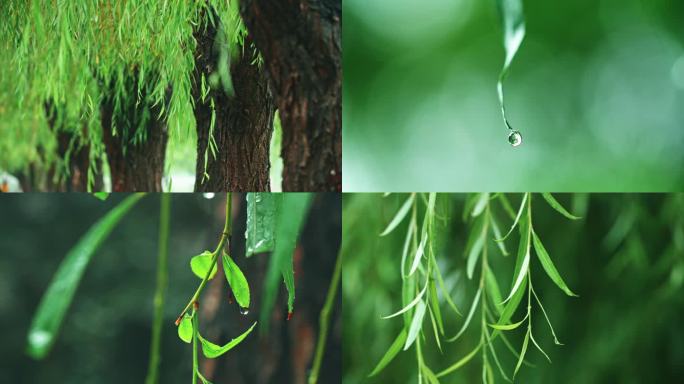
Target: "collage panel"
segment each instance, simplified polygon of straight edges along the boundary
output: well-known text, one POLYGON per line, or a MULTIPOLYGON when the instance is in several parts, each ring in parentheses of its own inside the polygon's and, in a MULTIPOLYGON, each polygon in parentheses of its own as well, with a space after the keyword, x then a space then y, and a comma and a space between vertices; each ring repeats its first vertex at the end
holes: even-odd
POLYGON ((470 191, 641 192, 684 191, 684 48, 684 1, 619 0, 554 2, 511 0, 426 0, 419 3, 408 0, 346 0, 343 4, 344 22, 344 188, 348 192, 470 191))
POLYGON ((684 374, 684 339, 680 325, 684 319, 684 194, 611 194, 481 193, 457 194, 413 193, 384 195, 360 193, 343 195, 343 313, 344 328, 343 383, 656 383, 677 383, 684 374))
POLYGON ((307 0, 306 8, 298 1, 238 0, 173 0, 133 1, 89 0, 77 1, 7 0, 0 2, 0 69, 0 185, 3 191, 22 192, 84 191, 127 192, 265 192, 269 191, 324 192, 342 191, 342 93, 341 0, 307 0))
POLYGON ((33 383, 335 383, 341 376, 342 329, 340 291, 341 195, 336 193, 120 194, 101 196, 74 193, 0 194, 0 249, 4 257, 0 259, 0 313, 3 319, 0 367, 2 382, 33 383))

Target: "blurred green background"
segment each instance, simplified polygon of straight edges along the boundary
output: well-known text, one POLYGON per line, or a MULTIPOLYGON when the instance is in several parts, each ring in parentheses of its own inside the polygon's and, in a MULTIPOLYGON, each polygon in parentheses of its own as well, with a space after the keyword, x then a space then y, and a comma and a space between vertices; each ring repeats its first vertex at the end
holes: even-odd
MULTIPOLYGON (((516 383, 677 383, 684 373, 684 194, 580 194, 556 196, 559 201, 583 219, 569 221, 552 209, 537 194, 532 197, 532 218, 535 229, 567 284, 579 297, 568 297, 549 280, 534 255, 531 263, 534 286, 563 345, 555 345, 539 308, 534 306, 532 311, 534 337, 551 358, 551 364, 530 344, 525 358, 537 367, 523 366, 516 377, 516 383)), ((380 319, 402 308, 400 262, 408 219, 386 238, 378 236, 394 216, 407 195, 345 194, 343 204, 343 322, 343 383, 417 383, 416 345, 398 355, 378 376, 367 378, 402 328, 402 318, 380 319)), ((478 269, 473 280, 468 280, 465 272, 464 245, 470 230, 461 218, 466 194, 438 195, 437 203, 441 237, 434 251, 451 296, 465 317, 477 288, 478 269)), ((453 343, 442 342, 443 354, 438 351, 429 320, 424 320, 423 352, 427 363, 435 372, 443 370, 463 357, 477 345, 480 337, 479 321, 474 320, 464 335, 453 343)), ((491 239, 488 260, 504 294, 511 287, 515 256, 502 257, 491 239)), ((441 383, 481 383, 482 358, 479 354, 457 372, 442 378, 441 383)), ((440 294, 447 338, 457 333, 465 319, 454 315, 440 294)), ((499 342, 495 342, 498 356, 508 376, 512 375, 517 359, 499 342)), ((515 350, 520 350, 525 328, 506 333, 515 350)), ((517 230, 507 242, 508 249, 514 253, 518 243, 517 230)), ((523 318, 526 306, 522 303, 513 318, 516 322, 523 318)), ((506 229, 512 221, 499 213, 499 224, 506 229)), ((520 194, 508 196, 515 207, 521 200, 520 194)), ((494 367, 496 382, 505 382, 494 367)), ((479 308, 474 318, 479 319, 479 308)))
POLYGON ((498 190, 517 191, 539 190, 570 191, 675 191, 684 188, 684 14, 684 2, 677 0, 581 0, 561 2, 523 1, 528 34, 512 64, 505 86, 509 121, 523 136, 523 144, 515 149, 509 145, 496 94, 496 82, 504 57, 501 28, 495 0, 429 0, 418 2, 406 0, 343 1, 344 21, 344 183, 346 191, 388 191, 439 190, 446 191, 498 190))
MULTIPOLYGON (((0 351, 0 381, 18 383, 143 383, 147 372, 156 277, 159 195, 147 195, 121 222, 94 256, 85 273, 52 351, 43 361, 34 361, 24 353, 29 325, 39 301, 65 254, 93 223, 124 198, 121 194, 113 194, 104 202, 88 194, 70 193, 66 194, 2 194, 0 198, 0 313, 2 319, 0 351)), ((255 331, 233 350, 214 360, 200 359, 200 370, 215 383, 304 383, 318 333, 318 317, 326 295, 340 243, 341 199, 339 194, 318 194, 312 201, 311 210, 302 231, 295 259, 297 293, 294 316, 285 322, 287 312, 285 287, 281 285, 268 336, 263 338, 255 331)), ((192 364, 191 347, 179 339, 174 321, 200 282, 188 267, 190 258, 206 249, 215 249, 224 221, 224 194, 174 194, 172 198, 169 255, 169 273, 161 349, 160 383, 187 383, 191 380, 192 364)), ((249 281, 253 306, 246 316, 241 315, 236 304, 229 304, 227 285, 224 278, 211 280, 202 296, 202 333, 212 340, 223 344, 244 331, 258 319, 264 278, 270 254, 244 257, 245 203, 243 194, 234 195, 234 233, 231 251, 249 281)), ((331 317, 329 336, 321 372, 321 382, 335 382, 341 375, 341 305, 339 300, 331 317)))

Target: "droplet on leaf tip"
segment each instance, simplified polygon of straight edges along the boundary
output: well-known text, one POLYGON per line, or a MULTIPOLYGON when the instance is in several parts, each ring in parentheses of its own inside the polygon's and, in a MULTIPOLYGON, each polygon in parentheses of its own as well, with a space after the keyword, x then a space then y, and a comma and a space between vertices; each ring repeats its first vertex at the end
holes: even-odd
POLYGON ((515 147, 519 146, 522 142, 522 136, 520 132, 516 130, 512 130, 514 131, 511 131, 508 137, 508 140, 510 144, 514 147, 515 147))
POLYGON ((249 308, 246 308, 240 307, 240 314, 243 315, 247 315, 249 312, 249 308))

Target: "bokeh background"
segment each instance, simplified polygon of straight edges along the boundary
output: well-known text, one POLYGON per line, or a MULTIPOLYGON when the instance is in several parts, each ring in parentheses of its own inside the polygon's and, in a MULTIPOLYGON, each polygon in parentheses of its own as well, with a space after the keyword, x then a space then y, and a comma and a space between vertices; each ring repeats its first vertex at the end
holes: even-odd
MULTIPOLYGON (((516 377, 516 383, 678 383, 684 374, 684 242, 684 194, 581 194, 556 196, 559 201, 583 219, 569 221, 547 205, 539 195, 533 195, 532 218, 535 229, 567 284, 579 297, 568 297, 550 281, 534 255, 531 263, 534 286, 563 345, 555 345, 539 308, 534 305, 532 313, 534 337, 549 355, 553 363, 548 363, 531 342, 525 358, 536 367, 523 366, 516 377)), ((408 219, 386 238, 378 236, 394 216, 407 195, 345 194, 343 205, 343 322, 343 383, 417 383, 417 370, 415 346, 400 354, 377 376, 367 378, 403 327, 402 318, 380 319, 401 308, 400 262, 408 219)), ((467 280, 463 252, 469 229, 461 218, 465 194, 438 195, 437 202, 441 237, 433 250, 451 295, 462 313, 466 314, 475 294, 479 270, 477 266, 474 280, 467 280)), ((422 347, 427 364, 436 372, 447 368, 471 351, 478 343, 480 336, 478 309, 468 331, 454 343, 442 343, 443 353, 438 352, 429 320, 423 320, 424 340, 422 347)), ((490 239, 488 259, 504 295, 510 289, 516 256, 502 257, 490 239)), ((482 360, 479 354, 457 372, 442 378, 441 383, 482 383, 482 360)), ((456 317, 440 295, 447 338, 456 334, 464 322, 464 317, 456 317)), ((498 356, 508 376, 512 375, 517 359, 499 342, 495 342, 498 356)), ((524 334, 524 327, 507 334, 514 348, 520 350, 524 334)), ((516 252, 518 239, 517 230, 507 242, 509 251, 516 252)), ((517 321, 524 316, 524 302, 513 317, 517 321)), ((499 221, 504 229, 512 222, 500 214, 499 221)), ((520 202, 520 194, 508 196, 514 205, 520 202)), ((504 382, 492 361, 497 382, 504 382)))
POLYGON ((677 0, 581 0, 561 2, 523 1, 528 34, 513 62, 505 85, 509 120, 523 134, 523 144, 515 149, 509 145, 496 94, 496 82, 504 57, 501 28, 495 0, 421 0, 344 0, 344 19, 344 187, 346 191, 412 191, 417 190, 466 191, 498 190, 517 191, 542 190, 565 191, 678 191, 684 187, 684 20, 684 2, 677 0))
MULTIPOLYGON (((0 315, 2 319, 0 351, 0 381, 20 383, 143 383, 147 372, 156 277, 159 195, 146 196, 119 224, 95 255, 85 273, 52 351, 44 361, 33 361, 24 352, 28 328, 39 301, 64 255, 90 226, 124 197, 116 193, 104 202, 85 193, 0 195, 0 315)), ((318 333, 318 317, 328 289, 341 239, 341 199, 339 194, 319 194, 314 199, 295 254, 296 290, 295 311, 291 321, 286 321, 286 293, 283 285, 274 310, 268 336, 260 338, 257 328, 237 347, 215 360, 200 360, 201 371, 215 383, 304 383, 318 333)), ((160 383, 185 383, 191 380, 192 364, 191 347, 179 339, 174 321, 200 282, 189 268, 190 257, 215 247, 223 225, 225 199, 222 195, 174 194, 172 198, 169 255, 169 275, 161 349, 160 383)), ((243 194, 234 197, 234 231, 232 253, 249 281, 253 306, 246 316, 241 315, 236 304, 229 304, 227 283, 222 277, 211 280, 202 296, 202 333, 211 340, 222 344, 240 334, 258 319, 262 287, 268 263, 269 254, 244 258, 245 206, 243 194)), ((339 381, 341 370, 341 302, 339 298, 331 318, 331 326, 320 379, 324 383, 339 381)))

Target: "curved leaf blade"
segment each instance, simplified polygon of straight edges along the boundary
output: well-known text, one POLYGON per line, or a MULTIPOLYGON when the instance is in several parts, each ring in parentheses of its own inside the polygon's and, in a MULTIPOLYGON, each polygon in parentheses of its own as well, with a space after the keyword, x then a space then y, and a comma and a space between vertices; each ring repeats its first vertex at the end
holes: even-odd
POLYGON ((134 194, 125 199, 94 224, 90 228, 69 251, 61 263, 39 304, 29 330, 27 344, 27 353, 35 359, 42 359, 49 353, 84 272, 95 252, 120 221, 145 194, 134 194))
POLYGON ((573 220, 577 220, 581 218, 574 215, 567 211, 550 193, 542 193, 542 196, 551 207, 558 212, 567 218, 573 220))
MULTIPOLYGON (((190 266, 193 273, 200 279, 204 279, 211 266, 212 262, 213 254, 209 251, 204 251, 202 254, 192 257, 190 261, 190 266)), ((208 279, 213 279, 217 271, 217 266, 214 264, 208 279)))
POLYGON ((402 329, 401 331, 377 365, 373 370, 368 376, 369 377, 375 376, 385 368, 394 358, 402 349, 407 337, 407 333, 406 329, 402 329))
POLYGON ((397 226, 401 223, 408 213, 412 205, 415 195, 411 194, 397 212, 393 218, 385 229, 379 236, 385 236, 392 232, 397 226))
POLYGON ((532 233, 533 238, 533 242, 534 248, 539 260, 547 274, 554 283, 569 296, 573 296, 578 297, 575 293, 570 290, 561 276, 555 266, 539 238, 535 232, 532 233))
POLYGON ((224 354, 236 346, 246 338, 251 332, 258 322, 255 322, 252 326, 239 336, 235 338, 226 344, 222 346, 220 346, 209 341, 204 338, 198 332, 198 336, 202 346, 202 350, 205 357, 210 358, 215 358, 220 356, 224 354))

